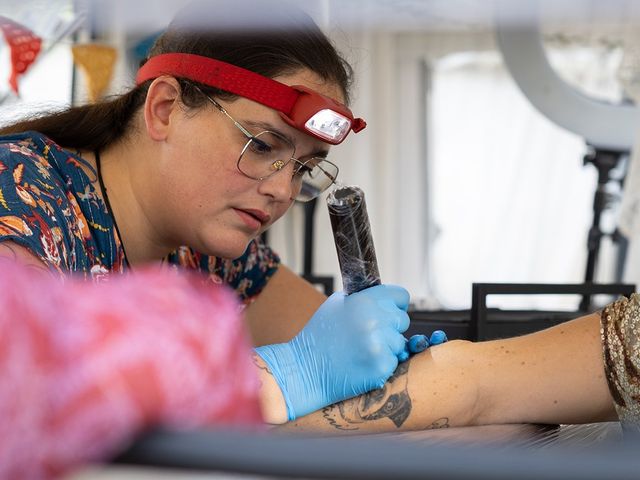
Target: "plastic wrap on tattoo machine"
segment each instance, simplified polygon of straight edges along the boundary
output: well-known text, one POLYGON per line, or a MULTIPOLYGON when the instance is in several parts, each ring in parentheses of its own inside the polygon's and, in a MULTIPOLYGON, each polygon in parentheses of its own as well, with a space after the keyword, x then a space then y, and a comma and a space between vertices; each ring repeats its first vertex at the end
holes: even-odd
POLYGON ((364 193, 359 187, 353 186, 338 187, 329 194, 327 201, 342 278, 344 293, 350 294, 381 283, 366 205, 364 193))

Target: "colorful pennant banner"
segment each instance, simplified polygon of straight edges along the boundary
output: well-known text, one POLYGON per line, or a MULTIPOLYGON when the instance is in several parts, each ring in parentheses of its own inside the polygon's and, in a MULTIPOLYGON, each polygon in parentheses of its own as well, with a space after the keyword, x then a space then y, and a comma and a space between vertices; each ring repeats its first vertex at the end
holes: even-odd
POLYGON ((117 56, 116 49, 108 45, 96 44, 77 44, 72 47, 72 52, 74 61, 85 75, 87 87, 88 95, 91 102, 95 102, 100 99, 108 87, 111 80, 114 66, 117 56))
POLYGON ((36 35, 29 29, 5 17, 0 16, 0 27, 10 48, 12 69, 9 79, 9 83, 13 91, 18 95, 18 79, 20 75, 24 74, 31 65, 36 59, 41 50, 42 43, 42 39, 36 35))

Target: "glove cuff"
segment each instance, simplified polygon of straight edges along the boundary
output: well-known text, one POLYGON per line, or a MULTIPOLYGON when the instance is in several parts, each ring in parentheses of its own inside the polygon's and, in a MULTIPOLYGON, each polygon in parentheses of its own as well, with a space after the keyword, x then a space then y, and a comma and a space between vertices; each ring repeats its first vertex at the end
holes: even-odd
POLYGON ((295 390, 295 388, 288 379, 295 383, 295 379, 298 375, 298 366, 295 355, 289 344, 274 344, 254 348, 255 352, 262 358, 272 374, 282 393, 286 406, 288 421, 296 420, 296 413, 289 393, 292 386, 295 390))

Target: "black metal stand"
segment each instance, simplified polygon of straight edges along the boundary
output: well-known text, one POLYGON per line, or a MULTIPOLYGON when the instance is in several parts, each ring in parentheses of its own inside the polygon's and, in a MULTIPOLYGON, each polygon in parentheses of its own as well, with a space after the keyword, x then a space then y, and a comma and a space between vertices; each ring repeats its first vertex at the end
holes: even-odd
POLYGON ((313 274, 314 231, 314 218, 318 199, 315 198, 303 204, 304 212, 304 239, 303 262, 303 270, 302 277, 311 283, 322 286, 324 292, 327 296, 334 292, 334 278, 331 276, 317 276, 313 274))
POLYGON ((313 264, 314 236, 314 219, 317 202, 317 198, 315 198, 303 204, 304 212, 304 240, 303 263, 303 276, 312 276, 313 264))
MULTIPOLYGON (((627 151, 608 150, 589 146, 590 150, 584 157, 584 165, 593 164, 598 172, 598 183, 594 196, 592 225, 589 231, 587 243, 588 253, 585 276, 585 283, 592 283, 594 279, 602 238, 608 236, 618 245, 618 259, 616 267, 616 276, 615 281, 619 282, 622 278, 628 244, 628 240, 616 229, 610 233, 603 232, 601 226, 601 219, 603 212, 619 199, 618 195, 607 192, 607 185, 612 181, 619 182, 622 188, 624 180, 624 174, 619 178, 612 178, 611 173, 620 165, 622 160, 629 155, 627 151)), ((582 298, 579 309, 583 311, 590 311, 591 295, 585 294, 582 298)))

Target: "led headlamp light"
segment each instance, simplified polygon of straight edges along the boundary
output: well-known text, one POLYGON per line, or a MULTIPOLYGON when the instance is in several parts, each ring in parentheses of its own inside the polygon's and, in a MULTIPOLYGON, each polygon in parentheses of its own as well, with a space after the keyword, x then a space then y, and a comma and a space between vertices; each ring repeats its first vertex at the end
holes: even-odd
POLYGON ((358 132, 366 127, 366 122, 360 118, 355 118, 349 108, 342 104, 309 88, 298 85, 290 86, 248 70, 208 57, 182 53, 169 53, 151 57, 139 70, 136 77, 136 84, 165 75, 182 77, 250 99, 278 111, 282 119, 291 126, 330 144, 340 144, 350 131, 358 132))

